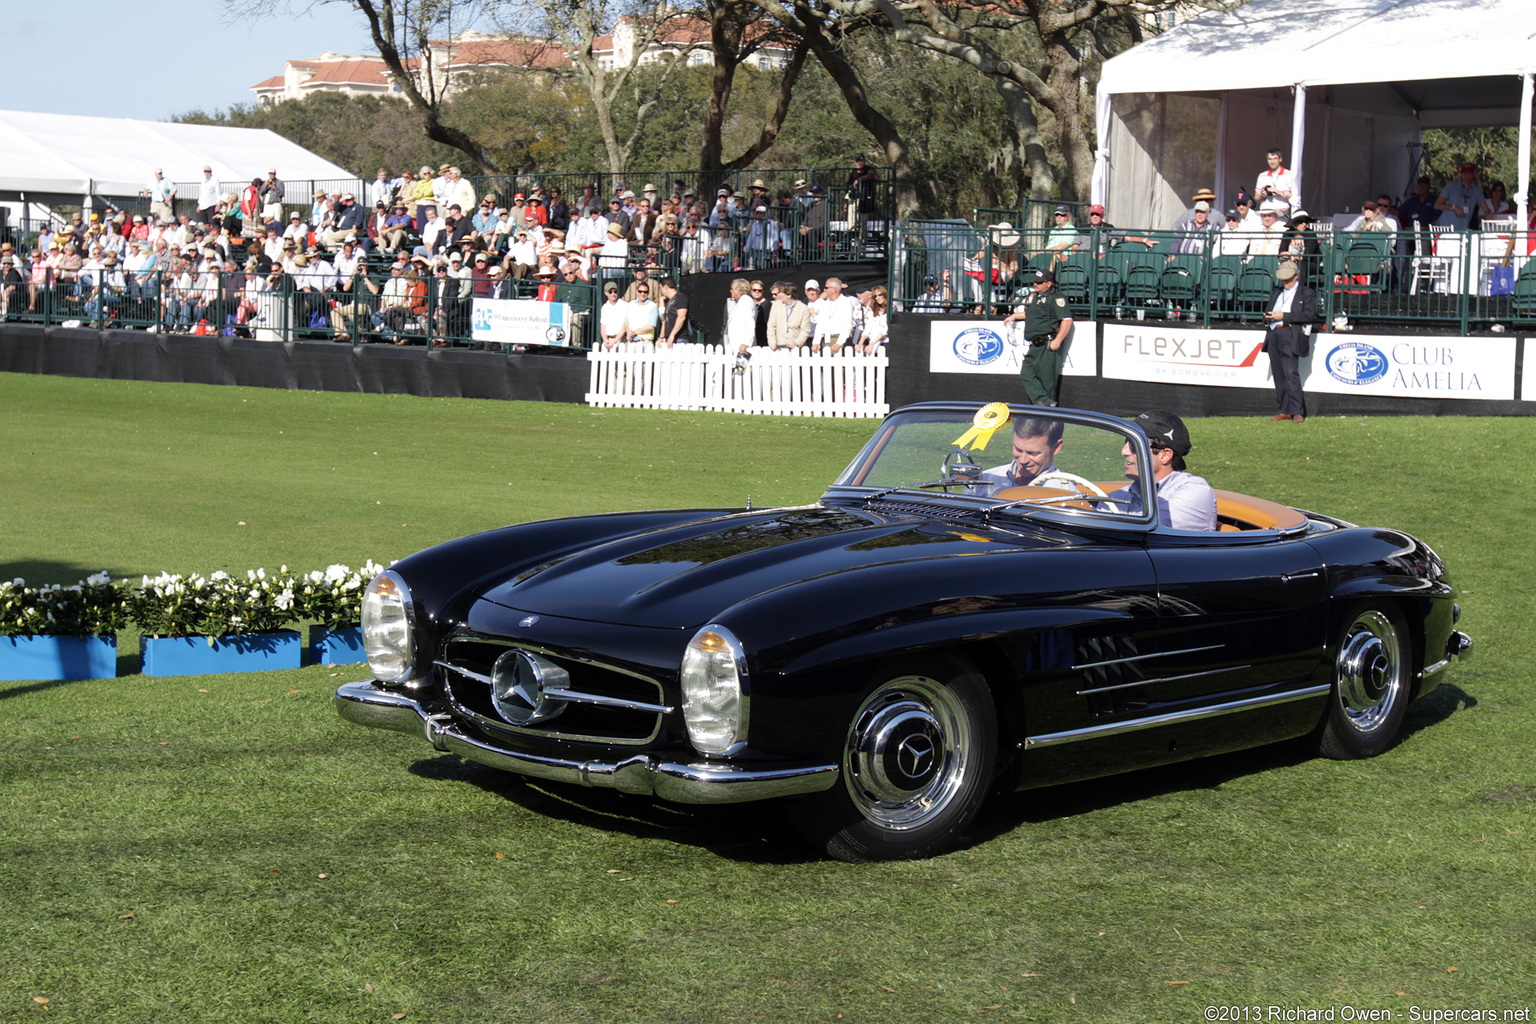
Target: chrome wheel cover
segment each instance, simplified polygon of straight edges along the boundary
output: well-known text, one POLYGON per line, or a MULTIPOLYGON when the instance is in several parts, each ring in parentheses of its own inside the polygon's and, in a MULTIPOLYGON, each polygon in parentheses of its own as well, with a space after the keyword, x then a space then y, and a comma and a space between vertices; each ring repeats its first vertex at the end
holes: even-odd
POLYGON ((925 676, 903 676, 884 683, 863 702, 850 727, 844 758, 844 780, 854 805, 866 819, 881 827, 895 830, 912 829, 931 821, 949 807, 967 779, 974 739, 963 705, 951 689, 925 676))
POLYGON ((1370 734, 1386 721, 1402 697, 1405 684, 1403 639, 1389 617, 1381 611, 1372 609, 1359 614, 1346 632, 1337 657, 1336 668, 1338 698, 1350 727, 1362 734, 1370 734))

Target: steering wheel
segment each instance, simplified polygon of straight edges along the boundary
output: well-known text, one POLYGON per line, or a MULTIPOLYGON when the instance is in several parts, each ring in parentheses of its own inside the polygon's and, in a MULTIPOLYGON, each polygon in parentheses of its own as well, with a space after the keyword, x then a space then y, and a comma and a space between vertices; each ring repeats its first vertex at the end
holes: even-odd
POLYGON ((1035 478, 1029 483, 1033 486, 1060 486, 1064 483, 1072 485, 1081 491, 1103 498, 1109 495, 1094 483, 1078 475, 1058 470, 1053 470, 1035 478))

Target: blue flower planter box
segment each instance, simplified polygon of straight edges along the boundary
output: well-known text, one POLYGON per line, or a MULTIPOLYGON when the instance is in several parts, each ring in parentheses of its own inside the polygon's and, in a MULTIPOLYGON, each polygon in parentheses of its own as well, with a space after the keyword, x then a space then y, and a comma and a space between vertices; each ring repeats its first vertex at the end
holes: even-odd
POLYGON ((85 637, 42 635, 33 636, 0 636, 0 681, 112 678, 116 676, 117 640, 115 636, 93 636, 85 637))
POLYGON ((211 645, 207 636, 163 637, 141 637, 142 673, 149 676, 195 675, 292 669, 300 667, 302 651, 301 637, 297 631, 286 631, 215 638, 211 645))
POLYGON ((314 663, 329 665, 351 664, 367 661, 363 651, 361 626, 351 627, 333 631, 317 625, 310 627, 309 636, 314 663))

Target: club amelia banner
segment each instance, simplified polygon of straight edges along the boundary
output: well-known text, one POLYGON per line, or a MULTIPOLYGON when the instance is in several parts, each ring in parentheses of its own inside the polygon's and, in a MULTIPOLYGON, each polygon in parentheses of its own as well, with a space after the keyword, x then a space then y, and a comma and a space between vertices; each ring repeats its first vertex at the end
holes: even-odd
MULTIPOLYGON (((1005 325, 1000 321, 940 321, 931 323, 930 346, 930 373, 969 373, 1018 375, 1028 345, 1020 321, 1005 325)), ((1096 323, 1092 321, 1074 321, 1063 374, 1069 376, 1097 376, 1096 323)))
MULTIPOLYGON (((1300 362, 1305 392, 1471 400, 1514 400, 1516 339, 1364 335, 1353 332, 1314 333, 1311 354, 1300 362)), ((1105 326, 1102 374, 1105 378, 1191 385, 1272 389, 1268 357, 1261 351, 1266 332, 1261 329, 1200 329, 1137 323, 1105 326)))
POLYGON ((474 298, 472 308, 472 338, 477 341, 516 345, 536 345, 566 347, 572 345, 569 308, 566 304, 528 300, 474 298))
POLYGON ((1521 393, 1520 397, 1522 401, 1536 401, 1536 361, 1536 338, 1528 338, 1523 341, 1523 365, 1525 369, 1522 379, 1521 393))

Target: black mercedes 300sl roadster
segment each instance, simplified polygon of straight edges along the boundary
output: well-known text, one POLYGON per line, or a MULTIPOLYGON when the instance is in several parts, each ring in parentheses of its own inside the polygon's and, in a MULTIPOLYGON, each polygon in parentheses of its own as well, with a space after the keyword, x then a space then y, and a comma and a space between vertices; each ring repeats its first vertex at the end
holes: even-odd
POLYGON ((1472 641, 1455 627, 1459 612, 1441 558, 1418 538, 1386 528, 1367 528, 1249 496, 1217 491, 1217 531, 1174 530, 1160 523, 1151 480, 1125 477, 1126 465, 1152 466, 1150 441, 1132 421, 1082 411, 931 402, 894 411, 817 503, 798 507, 632 512, 528 523, 457 539, 408 557, 370 583, 363 606, 363 641, 374 679, 341 686, 335 698, 344 719, 422 736, 437 749, 527 776, 689 803, 794 800, 792 822, 821 850, 848 861, 930 856, 952 846, 991 790, 1040 787, 1310 735, 1330 758, 1370 757, 1391 744, 1410 701, 1431 691, 1472 641), (1027 486, 1008 486, 1011 423, 1024 417, 1052 428, 1054 461, 1027 486))

